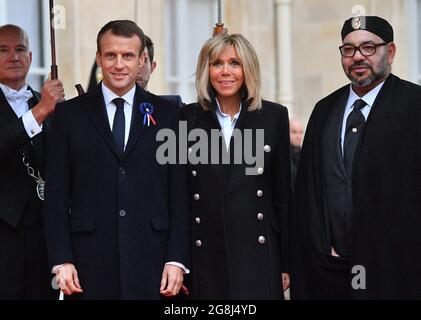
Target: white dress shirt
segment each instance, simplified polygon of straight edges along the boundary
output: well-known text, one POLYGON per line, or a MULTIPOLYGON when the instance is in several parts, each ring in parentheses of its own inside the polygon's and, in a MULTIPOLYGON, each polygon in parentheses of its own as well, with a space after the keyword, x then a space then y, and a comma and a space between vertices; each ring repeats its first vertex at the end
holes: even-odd
POLYGON ((126 148, 128 142, 130 131, 132 115, 134 99, 135 94, 136 90, 136 85, 131 90, 121 97, 117 95, 108 88, 102 82, 102 90, 104 98, 107 113, 111 131, 112 131, 114 121, 114 117, 116 112, 116 107, 112 100, 117 98, 121 98, 125 101, 124 105, 125 125, 125 139, 124 148, 126 148))
POLYGON ((221 127, 221 129, 223 134, 227 149, 227 151, 229 150, 231 138, 234 130, 242 109, 242 104, 240 104, 240 108, 239 112, 232 117, 228 114, 222 112, 220 105, 217 99, 216 98, 217 106, 216 114, 221 127))
POLYGON ((351 84, 349 97, 346 106, 343 119, 341 135, 341 142, 342 156, 344 151, 344 144, 346 127, 346 123, 349 115, 353 110, 353 106, 356 100, 362 99, 367 105, 360 110, 367 121, 370 112, 379 92, 384 84, 384 82, 382 82, 364 96, 360 97, 355 93, 351 84))
POLYGON ((42 125, 40 126, 29 109, 28 101, 33 97, 32 93, 29 89, 27 83, 18 91, 11 88, 5 85, 0 83, 0 88, 3 92, 8 102, 12 108, 18 118, 21 118, 24 125, 25 130, 31 139, 35 136, 42 132, 42 125))

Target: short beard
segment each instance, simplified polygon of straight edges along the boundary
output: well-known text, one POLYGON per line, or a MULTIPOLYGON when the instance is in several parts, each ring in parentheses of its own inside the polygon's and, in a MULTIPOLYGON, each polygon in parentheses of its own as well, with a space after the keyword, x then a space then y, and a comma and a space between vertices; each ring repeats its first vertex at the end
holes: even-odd
POLYGON ((380 80, 386 78, 391 71, 391 66, 387 64, 388 57, 387 53, 383 56, 382 56, 379 62, 379 66, 377 71, 374 70, 373 67, 364 62, 360 63, 356 63, 350 66, 349 70, 352 70, 354 67, 363 65, 367 67, 371 70, 371 74, 366 78, 359 80, 351 75, 351 71, 348 71, 347 74, 348 78, 350 79, 353 86, 360 88, 367 87, 380 80))

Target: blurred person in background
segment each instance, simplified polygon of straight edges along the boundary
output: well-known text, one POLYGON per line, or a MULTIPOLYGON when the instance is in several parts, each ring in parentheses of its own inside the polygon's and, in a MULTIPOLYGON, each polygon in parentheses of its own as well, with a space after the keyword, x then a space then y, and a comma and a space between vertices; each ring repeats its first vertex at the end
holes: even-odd
MULTIPOLYGON (((145 35, 145 51, 144 49, 145 63, 141 68, 137 80, 138 85, 144 89, 148 91, 148 85, 151 75, 157 67, 157 63, 154 59, 154 55, 155 51, 153 42, 152 42, 151 38, 145 35)), ((180 107, 183 105, 180 95, 160 95, 159 97, 167 100, 175 104, 180 107)))

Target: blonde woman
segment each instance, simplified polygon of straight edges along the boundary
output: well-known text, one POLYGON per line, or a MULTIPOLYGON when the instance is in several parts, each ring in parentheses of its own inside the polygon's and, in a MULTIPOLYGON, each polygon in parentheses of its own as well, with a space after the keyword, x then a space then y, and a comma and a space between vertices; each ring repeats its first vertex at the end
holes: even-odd
POLYGON ((283 299, 283 290, 289 286, 287 259, 287 231, 290 196, 290 155, 289 126, 287 109, 279 104, 262 100, 260 91, 261 87, 260 68, 256 53, 249 41, 239 34, 223 34, 210 39, 203 46, 198 61, 196 79, 198 102, 182 108, 183 118, 187 121, 190 138, 198 137, 189 142, 190 208, 191 226, 192 266, 189 288, 193 299, 283 299))

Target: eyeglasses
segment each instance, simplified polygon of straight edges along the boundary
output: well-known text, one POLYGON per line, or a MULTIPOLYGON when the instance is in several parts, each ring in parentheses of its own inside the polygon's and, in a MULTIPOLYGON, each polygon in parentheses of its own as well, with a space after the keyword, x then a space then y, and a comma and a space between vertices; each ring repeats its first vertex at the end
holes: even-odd
POLYGON ((361 45, 357 47, 350 45, 344 45, 340 47, 339 48, 340 51, 342 56, 345 57, 349 58, 350 57, 354 57, 355 54, 357 50, 361 53, 361 55, 365 57, 374 55, 376 52, 378 47, 386 45, 390 43, 385 43, 375 44, 367 43, 361 45))

